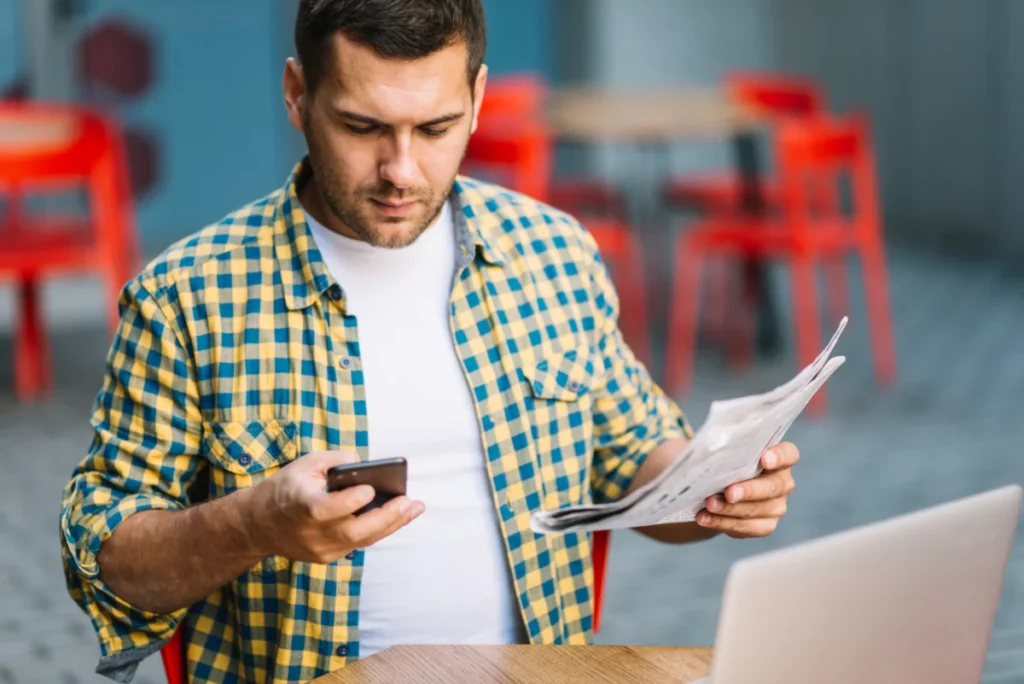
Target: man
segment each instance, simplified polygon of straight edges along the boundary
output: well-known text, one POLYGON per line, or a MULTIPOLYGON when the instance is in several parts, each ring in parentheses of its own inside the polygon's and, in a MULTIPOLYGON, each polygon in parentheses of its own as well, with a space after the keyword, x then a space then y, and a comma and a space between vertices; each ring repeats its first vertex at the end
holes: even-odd
MULTIPOLYGON (((530 530, 531 511, 583 502, 612 500, 652 479, 677 455, 690 433, 685 420, 624 344, 617 326, 617 299, 591 237, 570 217, 518 194, 456 175, 479 111, 486 84, 484 16, 480 0, 302 0, 295 28, 299 61, 286 64, 283 89, 290 120, 305 134, 309 152, 282 189, 172 247, 124 288, 121 323, 93 415, 96 438, 65 491, 61 523, 69 592, 93 620, 101 645, 100 672, 127 682, 138 662, 183 628, 194 681, 307 681, 395 643, 586 643, 591 636, 593 582, 588 535, 535 535, 530 530), (366 486, 327 494, 324 473, 337 463, 406 456, 410 496, 354 517, 374 494, 366 486)), ((787 443, 763 456, 768 473, 709 500, 699 524, 662 525, 643 532, 665 542, 689 542, 722 532, 735 537, 770 535, 784 512, 798 450, 787 443)))

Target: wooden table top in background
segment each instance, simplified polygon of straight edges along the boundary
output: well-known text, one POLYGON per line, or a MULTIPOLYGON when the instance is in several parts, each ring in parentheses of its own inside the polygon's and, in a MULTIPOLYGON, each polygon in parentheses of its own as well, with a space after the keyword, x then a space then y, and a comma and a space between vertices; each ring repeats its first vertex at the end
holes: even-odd
POLYGON ((709 674, 712 655, 712 648, 605 646, 399 646, 388 649, 333 673, 314 680, 314 684, 412 684, 444 682, 448 684, 592 684, 621 684, 658 682, 688 684, 709 674))
POLYGON ((580 87, 555 89, 551 92, 546 112, 546 120, 558 137, 580 141, 642 141, 661 142, 685 139, 715 139, 755 130, 763 123, 763 115, 734 101, 721 90, 677 87, 649 88, 580 87))
POLYGON ((43 152, 64 147, 73 139, 77 132, 75 121, 69 116, 50 114, 27 120, 19 116, 0 112, 0 152, 11 154, 30 152, 43 152))

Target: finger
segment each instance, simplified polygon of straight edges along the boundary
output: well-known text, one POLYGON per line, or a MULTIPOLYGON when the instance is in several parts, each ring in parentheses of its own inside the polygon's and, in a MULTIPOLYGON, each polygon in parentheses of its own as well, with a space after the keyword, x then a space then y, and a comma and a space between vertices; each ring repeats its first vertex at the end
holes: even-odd
POLYGON ((706 504, 706 510, 715 515, 724 517, 752 519, 773 517, 780 518, 787 513, 787 498, 783 497, 761 501, 751 501, 732 504, 725 501, 724 497, 717 495, 709 498, 706 504))
POLYGON ((765 474, 759 477, 744 482, 729 486, 725 491, 725 498, 730 503, 737 503, 741 501, 755 501, 772 499, 785 496, 792 492, 795 486, 791 470, 787 468, 783 470, 765 474))
POLYGON ((697 517, 697 522, 702 527, 719 531, 733 537, 740 538, 768 536, 774 532, 779 520, 775 518, 741 519, 714 515, 702 510, 697 517))
POLYGON ((422 513, 425 507, 422 502, 412 500, 403 496, 394 498, 381 507, 352 518, 346 522, 344 530, 352 542, 360 546, 365 546, 387 536, 417 517, 422 513))
POLYGON ((355 512, 372 501, 375 495, 375 489, 369 485, 359 485, 331 493, 319 492, 317 497, 310 507, 310 517, 321 522, 332 522, 352 516, 355 512))
POLYGON ((764 469, 769 470, 777 470, 795 465, 799 460, 799 450, 793 443, 780 443, 765 452, 762 456, 761 462, 764 469))

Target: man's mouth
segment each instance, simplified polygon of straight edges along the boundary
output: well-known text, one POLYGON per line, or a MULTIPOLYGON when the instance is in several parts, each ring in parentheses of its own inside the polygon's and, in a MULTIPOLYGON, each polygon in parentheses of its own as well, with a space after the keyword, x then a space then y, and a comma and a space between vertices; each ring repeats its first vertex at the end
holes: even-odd
POLYGON ((382 213, 387 216, 403 216, 407 214, 414 208, 418 201, 414 200, 400 201, 375 199, 371 198, 371 203, 382 213))

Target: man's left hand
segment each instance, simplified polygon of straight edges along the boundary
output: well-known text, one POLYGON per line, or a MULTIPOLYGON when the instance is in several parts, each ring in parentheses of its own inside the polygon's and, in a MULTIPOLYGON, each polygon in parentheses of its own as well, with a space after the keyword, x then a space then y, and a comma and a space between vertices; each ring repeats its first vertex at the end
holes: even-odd
POLYGON ((765 452, 760 459, 764 472, 756 478, 727 487, 724 493, 710 497, 705 502, 706 508, 697 515, 697 522, 703 528, 720 532, 734 538, 764 537, 772 533, 787 510, 787 498, 794 488, 791 468, 799 459, 799 451, 793 443, 781 443, 765 452))

